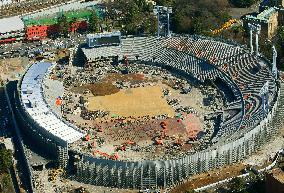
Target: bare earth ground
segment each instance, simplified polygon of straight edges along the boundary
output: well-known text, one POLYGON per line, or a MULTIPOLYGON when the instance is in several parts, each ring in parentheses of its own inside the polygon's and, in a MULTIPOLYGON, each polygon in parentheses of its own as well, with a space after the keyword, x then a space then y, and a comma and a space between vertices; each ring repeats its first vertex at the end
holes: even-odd
POLYGON ((205 185, 217 182, 218 181, 228 178, 242 174, 239 172, 246 167, 242 164, 236 164, 234 165, 225 167, 218 169, 213 170, 209 172, 200 174, 199 175, 195 175, 187 179, 189 180, 183 184, 178 186, 172 190, 171 189, 171 193, 184 193, 186 190, 193 189, 204 186, 205 185))
MULTIPOLYGON (((91 140, 86 142, 80 141, 74 145, 95 156, 102 157, 97 151, 110 155, 114 154, 118 146, 130 140, 136 143, 141 148, 139 152, 127 147, 127 151, 121 151, 117 152, 120 160, 160 159, 168 154, 175 155, 181 152, 186 152, 193 148, 191 144, 186 144, 178 150, 171 148, 175 140, 180 139, 187 141, 189 137, 196 136, 197 133, 203 130, 203 118, 194 114, 183 114, 181 119, 177 117, 174 110, 167 102, 163 95, 162 88, 166 88, 170 90, 170 94, 171 98, 176 98, 186 105, 199 109, 201 113, 205 113, 207 109, 202 109, 202 100, 203 96, 198 89, 193 88, 190 94, 181 94, 177 91, 163 84, 158 84, 155 86, 149 86, 127 89, 123 89, 116 93, 102 96, 94 96, 92 93, 84 94, 84 98, 88 100, 87 108, 92 111, 99 110, 110 111, 110 115, 102 119, 90 120, 82 120, 79 114, 67 115, 68 119, 76 121, 76 125, 81 125, 86 128, 86 132, 91 136, 91 140), (154 138, 160 135, 162 131, 160 124, 164 120, 167 124, 167 130, 166 134, 169 138, 164 140, 164 146, 158 146, 154 145, 154 138), (150 118, 166 113, 170 117, 166 119, 154 119, 150 118), (103 145, 97 144, 98 138, 103 139, 103 145), (97 132, 97 128, 102 128, 103 132, 97 132), (166 149, 172 149, 171 153, 166 149), (119 117, 124 117, 121 121, 119 117)), ((80 87, 76 87, 77 92, 83 89, 80 87)))
POLYGON ((29 63, 28 58, 22 57, 24 58, 9 58, 0 60, 0 83, 1 81, 1 80, 6 81, 7 79, 11 80, 13 79, 17 79, 21 76, 20 75, 24 73, 26 66, 27 68, 29 63))
POLYGON ((97 110, 103 110, 110 111, 111 116, 114 114, 120 116, 127 117, 134 116, 132 117, 147 116, 145 115, 154 116, 163 114, 167 114, 170 117, 174 117, 175 113, 173 109, 169 106, 164 98, 162 98, 162 89, 158 86, 151 87, 145 87, 135 88, 124 90, 122 90, 115 94, 105 96, 101 96, 93 97, 88 99, 89 102, 88 109, 92 111, 97 110))

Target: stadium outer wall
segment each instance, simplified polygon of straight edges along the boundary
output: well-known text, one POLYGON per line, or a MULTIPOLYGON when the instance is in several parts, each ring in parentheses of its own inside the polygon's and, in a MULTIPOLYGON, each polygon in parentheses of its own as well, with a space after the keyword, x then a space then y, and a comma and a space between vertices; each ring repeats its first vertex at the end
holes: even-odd
POLYGON ((133 162, 108 160, 91 157, 80 152, 68 151, 68 144, 62 142, 62 140, 52 136, 39 126, 22 107, 19 92, 17 98, 19 99, 17 102, 18 109, 17 116, 22 125, 26 125, 25 130, 31 139, 45 147, 44 150, 53 155, 59 160, 59 167, 65 167, 70 171, 75 169, 75 175, 70 174, 70 178, 76 179, 81 182, 102 186, 106 186, 122 188, 133 188, 137 189, 162 187, 165 188, 171 187, 184 180, 191 175, 239 162, 250 155, 257 150, 277 133, 277 129, 275 129, 272 122, 275 117, 279 101, 281 88, 278 81, 277 94, 272 107, 266 118, 259 123, 256 127, 236 140, 216 146, 209 147, 208 149, 176 159, 171 160, 141 161, 133 162))

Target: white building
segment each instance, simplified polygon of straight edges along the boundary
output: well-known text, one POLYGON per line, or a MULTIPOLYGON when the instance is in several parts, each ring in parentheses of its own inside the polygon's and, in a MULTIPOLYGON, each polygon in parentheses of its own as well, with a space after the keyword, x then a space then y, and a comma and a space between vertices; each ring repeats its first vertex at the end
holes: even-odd
POLYGON ((10 42, 23 39, 25 36, 24 28, 24 24, 20 17, 19 16, 16 16, 12 17, 0 19, 0 43, 3 43, 10 42))

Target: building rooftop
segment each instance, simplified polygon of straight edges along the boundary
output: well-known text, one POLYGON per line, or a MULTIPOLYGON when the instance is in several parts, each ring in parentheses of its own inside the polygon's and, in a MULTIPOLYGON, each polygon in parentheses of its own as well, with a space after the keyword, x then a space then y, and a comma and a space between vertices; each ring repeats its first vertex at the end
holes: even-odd
POLYGON ((58 138, 68 143, 72 143, 76 141, 84 136, 84 134, 78 130, 71 124, 66 122, 53 112, 52 111, 49 106, 46 102, 43 95, 42 86, 42 82, 46 73, 47 73, 50 68, 52 68, 53 64, 44 62, 40 62, 32 65, 27 72, 24 77, 22 81, 21 88, 21 97, 24 108, 26 111, 38 125, 46 131, 42 131, 47 135, 51 135, 53 137, 58 138))
POLYGON ((13 31, 19 31, 24 29, 24 24, 20 17, 19 16, 15 16, 13 17, 12 17, 0 19, 0 33, 5 33, 13 31))
POLYGON ((254 19, 262 21, 267 22, 271 16, 273 14, 277 12, 277 9, 274 7, 270 7, 270 8, 265 10, 261 12, 256 15, 247 15, 246 18, 249 19, 254 19))

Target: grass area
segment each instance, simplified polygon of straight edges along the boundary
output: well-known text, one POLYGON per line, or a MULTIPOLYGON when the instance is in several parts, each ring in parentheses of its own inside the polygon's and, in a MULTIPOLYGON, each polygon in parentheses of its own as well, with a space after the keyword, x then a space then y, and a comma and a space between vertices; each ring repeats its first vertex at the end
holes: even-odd
POLYGON ((14 187, 13 186, 11 177, 9 173, 4 173, 0 174, 0 193, 15 193, 14 187))

